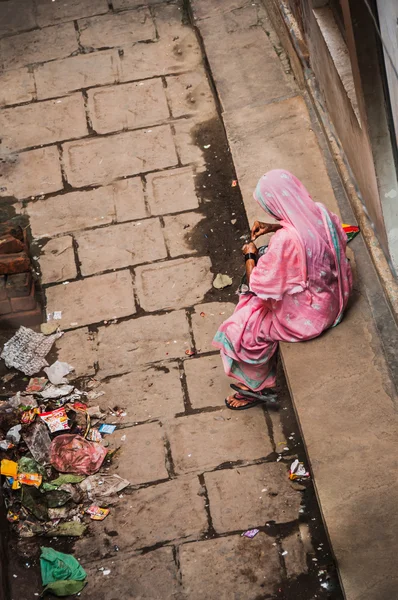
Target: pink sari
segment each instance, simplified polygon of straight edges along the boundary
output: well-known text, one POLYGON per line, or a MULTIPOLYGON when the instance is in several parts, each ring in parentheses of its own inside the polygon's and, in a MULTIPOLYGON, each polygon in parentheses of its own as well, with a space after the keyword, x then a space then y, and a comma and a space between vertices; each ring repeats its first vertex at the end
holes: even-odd
POLYGON ((341 320, 352 289, 352 273, 346 254, 346 236, 337 217, 321 203, 314 203, 305 187, 296 177, 284 170, 274 170, 261 177, 253 196, 265 211, 278 220, 282 228, 273 235, 265 254, 260 257, 250 277, 250 292, 241 295, 234 314, 221 325, 212 344, 220 350, 226 374, 256 391, 275 386, 276 380, 276 355, 279 341, 296 342, 312 339, 318 336, 325 330, 338 324, 341 320))

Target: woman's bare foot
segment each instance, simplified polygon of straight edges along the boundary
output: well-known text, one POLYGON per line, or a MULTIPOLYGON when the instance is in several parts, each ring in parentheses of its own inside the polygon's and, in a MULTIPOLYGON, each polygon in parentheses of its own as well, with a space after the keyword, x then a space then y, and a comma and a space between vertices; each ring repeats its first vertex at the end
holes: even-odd
MULTIPOLYGON (((251 401, 249 400, 238 399, 235 397, 239 395, 239 393, 236 393, 226 398, 226 400, 229 406, 231 406, 235 408, 239 407, 244 406, 251 403, 251 401)), ((236 384, 240 389, 245 390, 249 390, 249 388, 248 387, 243 385, 244 384, 236 384)))

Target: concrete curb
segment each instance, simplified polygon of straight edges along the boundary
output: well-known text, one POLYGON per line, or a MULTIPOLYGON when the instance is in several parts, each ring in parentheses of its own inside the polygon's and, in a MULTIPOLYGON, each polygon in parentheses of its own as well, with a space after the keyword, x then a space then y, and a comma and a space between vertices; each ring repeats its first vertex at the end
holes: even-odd
POLYGON ((360 228, 366 245, 388 301, 395 320, 398 325, 398 283, 392 272, 388 261, 381 247, 374 230, 364 210, 363 204, 359 196, 353 175, 342 150, 342 146, 331 122, 321 103, 312 69, 308 65, 303 50, 303 42, 300 38, 297 22, 282 0, 262 0, 265 7, 290 59, 295 76, 300 85, 304 85, 328 143, 329 149, 340 176, 346 193, 360 228), (285 28, 281 32, 281 26, 285 28))

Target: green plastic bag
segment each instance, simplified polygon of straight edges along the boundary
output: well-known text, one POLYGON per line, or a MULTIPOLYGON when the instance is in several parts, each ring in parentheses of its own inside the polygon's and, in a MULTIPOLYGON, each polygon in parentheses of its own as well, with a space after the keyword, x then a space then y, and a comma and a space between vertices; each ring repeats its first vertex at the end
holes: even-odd
POLYGON ((42 596, 48 593, 51 593, 59 597, 64 596, 69 596, 74 595, 80 592, 85 586, 87 582, 86 581, 66 580, 62 580, 50 583, 45 587, 43 591, 42 596))
POLYGON ((72 555, 59 552, 49 547, 41 547, 41 554, 40 559, 41 573, 43 586, 59 581, 65 582, 66 580, 83 581, 88 576, 77 560, 72 555))
POLYGON ((66 483, 79 483, 85 479, 86 477, 85 475, 67 474, 61 474, 58 478, 51 481, 51 485, 58 486, 58 487, 66 483))
POLYGON ((38 473, 45 477, 46 473, 45 468, 32 458, 26 457, 21 457, 18 461, 18 471, 21 473, 38 473))

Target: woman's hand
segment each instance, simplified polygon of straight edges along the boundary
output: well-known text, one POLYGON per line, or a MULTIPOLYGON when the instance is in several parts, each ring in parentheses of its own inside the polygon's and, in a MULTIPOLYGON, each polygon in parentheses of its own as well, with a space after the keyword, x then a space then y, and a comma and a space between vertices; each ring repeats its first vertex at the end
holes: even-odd
POLYGON ((256 246, 253 242, 249 242, 251 243, 246 244, 242 247, 242 251, 243 255, 245 255, 251 253, 256 254, 257 256, 258 250, 256 246))
POLYGON ((251 229, 251 238, 252 242, 262 235, 273 232, 277 229, 274 228, 280 229, 280 226, 272 224, 255 221, 251 229))

